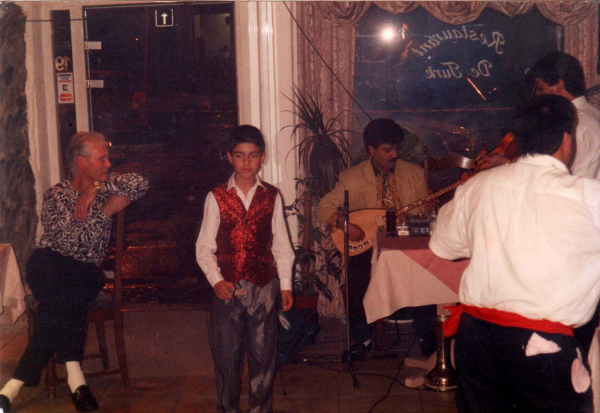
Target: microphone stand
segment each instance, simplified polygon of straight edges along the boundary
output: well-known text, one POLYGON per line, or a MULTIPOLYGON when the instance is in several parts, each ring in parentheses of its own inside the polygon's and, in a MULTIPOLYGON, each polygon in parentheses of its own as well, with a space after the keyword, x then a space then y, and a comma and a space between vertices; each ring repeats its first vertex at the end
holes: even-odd
POLYGON ((349 279, 348 275, 349 261, 349 208, 348 193, 347 189, 344 193, 344 206, 342 211, 343 217, 344 246, 343 263, 343 271, 346 281, 345 297, 346 305, 346 330, 347 348, 342 356, 342 360, 346 362, 348 367, 349 372, 352 378, 353 387, 358 388, 359 384, 353 366, 353 357, 351 352, 350 327, 350 318, 348 309, 349 307, 349 279))

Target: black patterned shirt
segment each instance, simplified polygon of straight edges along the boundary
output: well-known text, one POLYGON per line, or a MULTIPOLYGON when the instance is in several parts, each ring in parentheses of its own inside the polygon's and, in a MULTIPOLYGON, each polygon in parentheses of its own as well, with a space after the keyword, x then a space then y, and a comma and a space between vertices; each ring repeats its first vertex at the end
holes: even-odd
POLYGON ((49 248, 65 256, 69 256, 81 261, 100 265, 104 258, 105 253, 111 234, 112 218, 106 215, 102 208, 107 201, 109 194, 120 196, 129 196, 132 201, 139 199, 148 189, 149 184, 147 179, 135 173, 119 174, 110 173, 108 180, 104 184, 105 189, 104 193, 98 194, 90 206, 87 219, 82 223, 74 218, 74 208, 81 195, 71 186, 70 178, 49 189, 44 195, 41 217, 44 232, 38 245, 43 248, 49 248))

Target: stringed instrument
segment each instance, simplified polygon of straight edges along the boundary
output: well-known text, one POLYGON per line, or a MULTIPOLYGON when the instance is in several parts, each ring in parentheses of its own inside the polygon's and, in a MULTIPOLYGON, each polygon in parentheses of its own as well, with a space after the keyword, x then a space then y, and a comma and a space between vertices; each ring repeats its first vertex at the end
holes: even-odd
MULTIPOLYGON (((349 214, 349 221, 353 224, 357 225, 362 229, 365 234, 365 238, 359 242, 349 241, 349 256, 355 256, 367 251, 373 247, 379 227, 385 226, 386 209, 371 208, 354 211, 349 214)), ((475 166, 470 174, 464 174, 461 180, 401 208, 396 211, 396 218, 401 216, 431 200, 435 199, 461 185, 470 177, 481 170, 481 164, 475 166)), ((496 148, 487 154, 489 156, 497 154, 500 155, 505 155, 510 159, 516 156, 516 150, 514 150, 514 136, 512 132, 507 134, 496 148)), ((331 233, 331 237, 336 248, 344 255, 344 233, 341 229, 331 233)))
MULTIPOLYGON (((349 215, 349 221, 354 224, 359 226, 365 234, 365 238, 359 242, 349 241, 349 255, 352 256, 358 255, 372 248, 379 227, 385 225, 386 209, 371 208, 373 209, 363 209, 351 212, 349 215)), ((425 203, 438 197, 456 188, 464 182, 461 180, 451 185, 410 204, 396 210, 396 218, 401 216, 414 209, 419 207, 425 203)), ((336 248, 343 254, 344 252, 344 232, 340 230, 331 233, 331 237, 336 248)))

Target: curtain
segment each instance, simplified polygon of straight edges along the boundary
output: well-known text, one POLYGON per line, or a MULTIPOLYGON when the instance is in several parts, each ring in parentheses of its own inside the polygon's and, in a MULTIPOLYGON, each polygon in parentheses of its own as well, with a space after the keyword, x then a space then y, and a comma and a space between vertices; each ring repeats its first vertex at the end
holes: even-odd
POLYGON ((21 7, 13 3, 5 3, 0 8, 0 78, 0 155, 0 227, 0 243, 11 243, 15 252, 22 276, 26 276, 25 265, 35 246, 35 238, 37 225, 36 198, 34 186, 35 179, 29 161, 29 139, 27 125, 27 103, 25 89, 27 74, 25 68, 25 43, 26 17, 21 7))

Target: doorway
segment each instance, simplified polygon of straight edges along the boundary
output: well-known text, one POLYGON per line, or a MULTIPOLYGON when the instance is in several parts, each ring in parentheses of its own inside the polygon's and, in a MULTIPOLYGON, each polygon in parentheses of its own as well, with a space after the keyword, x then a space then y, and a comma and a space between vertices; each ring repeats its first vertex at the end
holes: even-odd
POLYGON ((195 243, 202 218, 202 209, 205 196, 212 187, 228 178, 230 171, 224 156, 224 145, 229 129, 238 123, 236 84, 233 3, 177 3, 150 5, 88 7, 84 9, 88 76, 90 80, 89 99, 91 129, 104 134, 111 143, 111 160, 115 172, 137 172, 147 177, 151 185, 147 195, 126 210, 126 232, 124 262, 125 299, 134 302, 181 303, 193 302, 210 289, 195 260, 195 243))

